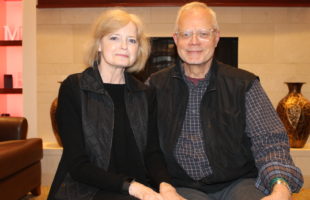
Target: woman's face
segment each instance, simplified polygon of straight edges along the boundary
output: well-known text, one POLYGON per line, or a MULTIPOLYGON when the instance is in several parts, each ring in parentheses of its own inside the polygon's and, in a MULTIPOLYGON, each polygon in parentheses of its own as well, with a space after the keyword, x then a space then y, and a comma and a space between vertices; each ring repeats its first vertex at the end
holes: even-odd
POLYGON ((101 63, 102 67, 127 67, 132 66, 135 62, 137 58, 138 50, 139 46, 137 38, 137 29, 134 23, 130 22, 125 26, 103 37, 100 42, 99 49, 102 53, 101 54, 101 63))

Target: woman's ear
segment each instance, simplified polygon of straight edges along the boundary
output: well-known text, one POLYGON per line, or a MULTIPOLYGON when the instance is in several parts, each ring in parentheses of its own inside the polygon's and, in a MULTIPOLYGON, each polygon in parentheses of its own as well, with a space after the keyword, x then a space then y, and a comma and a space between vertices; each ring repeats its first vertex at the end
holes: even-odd
POLYGON ((102 40, 97 40, 96 43, 98 46, 98 50, 97 48, 98 52, 100 52, 102 51, 102 45, 101 44, 102 40))

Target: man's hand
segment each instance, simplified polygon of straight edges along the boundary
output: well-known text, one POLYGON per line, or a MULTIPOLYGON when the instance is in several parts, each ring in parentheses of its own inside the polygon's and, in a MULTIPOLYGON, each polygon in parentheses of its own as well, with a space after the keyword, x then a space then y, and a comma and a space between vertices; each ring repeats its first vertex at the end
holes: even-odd
POLYGON ((142 184, 135 181, 132 181, 130 185, 128 191, 128 193, 132 196, 133 196, 141 200, 164 200, 161 195, 150 188, 142 184))
POLYGON ((186 200, 186 199, 179 195, 176 190, 173 186, 167 183, 163 182, 160 185, 160 190, 159 188, 160 193, 164 200, 186 200))
POLYGON ((289 190, 285 185, 281 184, 276 184, 273 188, 273 190, 271 194, 261 199, 262 200, 292 200, 292 196, 290 191, 289 190))

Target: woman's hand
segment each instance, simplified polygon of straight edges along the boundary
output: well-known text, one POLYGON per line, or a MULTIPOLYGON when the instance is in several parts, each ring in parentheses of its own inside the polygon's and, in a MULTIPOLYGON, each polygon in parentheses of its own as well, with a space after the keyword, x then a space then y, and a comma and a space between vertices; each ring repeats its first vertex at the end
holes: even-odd
POLYGON ((161 195, 150 188, 142 184, 135 181, 132 181, 130 185, 128 191, 130 195, 135 197, 141 200, 164 200, 162 196, 161 195))
POLYGON ((171 185, 167 183, 163 182, 160 185, 160 190, 159 188, 160 193, 164 200, 185 200, 185 198, 184 198, 178 194, 175 188, 171 185))

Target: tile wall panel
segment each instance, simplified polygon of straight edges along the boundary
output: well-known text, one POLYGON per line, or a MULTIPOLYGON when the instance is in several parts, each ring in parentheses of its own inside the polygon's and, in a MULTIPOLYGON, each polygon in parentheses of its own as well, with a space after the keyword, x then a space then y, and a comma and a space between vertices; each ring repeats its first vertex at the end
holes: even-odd
MULTIPOLYGON (((310 50, 310 8, 288 7, 213 7, 217 13, 222 36, 228 36, 239 37, 239 67, 253 72, 260 76, 260 80, 272 103, 275 107, 281 98, 285 96, 288 91, 284 81, 304 81, 309 83, 304 85, 302 91, 305 96, 310 100, 310 58, 309 54, 310 50)), ((49 116, 49 106, 54 97, 57 96, 59 85, 57 81, 64 78, 69 74, 81 71, 84 69, 82 61, 84 44, 87 41, 91 22, 106 8, 72 8, 68 9, 63 8, 59 9, 37 9, 37 54, 38 58, 37 66, 38 75, 37 79, 38 95, 38 118, 40 121, 38 131, 46 142, 51 142, 55 141, 52 132, 49 116)), ((146 30, 149 36, 171 36, 174 28, 174 23, 175 17, 178 7, 131 7, 126 9, 139 15, 146 24, 146 30)))

